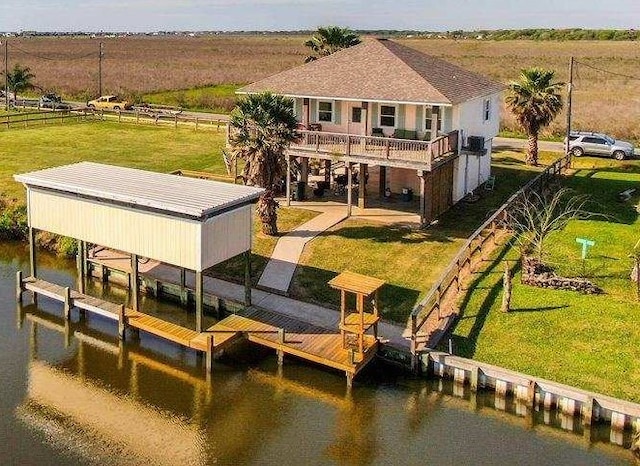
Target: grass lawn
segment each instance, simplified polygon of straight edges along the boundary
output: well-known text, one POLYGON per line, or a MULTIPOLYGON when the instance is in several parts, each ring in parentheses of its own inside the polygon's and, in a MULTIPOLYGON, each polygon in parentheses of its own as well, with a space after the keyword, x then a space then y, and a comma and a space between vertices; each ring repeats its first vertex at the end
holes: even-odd
POLYGON ((628 255, 640 237, 640 222, 635 207, 640 199, 637 194, 630 202, 617 202, 617 193, 631 187, 640 188, 640 161, 617 162, 604 159, 584 158, 575 161, 576 174, 565 183, 578 192, 591 195, 590 210, 609 215, 585 221, 573 221, 563 231, 554 233, 547 241, 547 262, 555 267, 558 273, 567 276, 586 276, 605 290, 605 295, 589 296, 573 292, 549 290, 522 285, 518 268, 514 280, 512 312, 505 314, 501 312, 503 258, 518 259, 516 248, 506 248, 480 273, 462 303, 462 316, 452 333, 458 354, 549 379, 633 401, 640 402, 640 327, 637 323, 640 316, 640 305, 635 298, 635 284, 629 280, 631 265, 628 255), (596 242, 583 265, 580 255, 580 245, 575 242, 576 237, 588 238, 596 242))
MULTIPOLYGON (((417 302, 432 286, 471 233, 515 191, 537 172, 525 166, 514 152, 501 152, 494 155, 493 172, 496 176, 496 189, 492 192, 484 192, 481 200, 474 204, 460 203, 443 215, 438 224, 420 232, 401 226, 390 227, 376 222, 354 219, 343 222, 311 242, 305 249, 300 266, 296 270, 291 292, 295 297, 323 304, 339 306, 339 294, 326 285, 329 280, 344 270, 348 270, 384 279, 388 283, 381 292, 383 315, 386 319, 404 323, 417 302)), ((554 160, 554 154, 544 154, 547 160, 554 160)))
POLYGON ((78 122, 0 131, 0 192, 24 201, 25 189, 11 178, 14 174, 82 161, 91 161, 132 167, 162 172, 167 172, 181 168, 206 171, 218 174, 226 174, 221 152, 224 142, 224 133, 197 132, 192 129, 161 128, 143 125, 121 124, 114 122, 78 122))
POLYGON ((236 98, 235 92, 242 84, 226 83, 210 86, 198 87, 187 89, 164 91, 156 92, 144 95, 143 100, 147 103, 182 107, 183 109, 197 111, 206 111, 220 113, 229 113, 231 109, 235 106, 236 98))

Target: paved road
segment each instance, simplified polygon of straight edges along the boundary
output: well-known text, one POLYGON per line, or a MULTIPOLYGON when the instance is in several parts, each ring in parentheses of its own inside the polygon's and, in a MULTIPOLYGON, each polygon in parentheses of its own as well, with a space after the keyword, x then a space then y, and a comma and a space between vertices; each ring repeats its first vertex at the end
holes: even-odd
MULTIPOLYGON (((493 139, 493 148, 500 149, 508 149, 521 150, 526 148, 527 143, 527 139, 505 138, 498 137, 493 139)), ((564 144, 561 142, 538 141, 539 150, 554 152, 564 152, 564 144)))

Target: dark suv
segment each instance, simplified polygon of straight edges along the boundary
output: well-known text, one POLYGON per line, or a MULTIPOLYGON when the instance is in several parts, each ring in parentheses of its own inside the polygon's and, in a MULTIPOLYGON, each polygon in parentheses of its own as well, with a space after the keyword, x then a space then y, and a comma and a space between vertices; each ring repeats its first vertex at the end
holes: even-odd
POLYGON ((617 160, 621 160, 634 157, 634 145, 628 142, 617 140, 611 137, 601 133, 587 132, 571 132, 569 139, 569 150, 573 156, 579 157, 586 154, 591 155, 612 157, 617 160))
POLYGON ((54 93, 46 93, 40 97, 39 102, 39 108, 49 108, 63 110, 67 110, 71 109, 71 105, 62 101, 61 97, 54 93))

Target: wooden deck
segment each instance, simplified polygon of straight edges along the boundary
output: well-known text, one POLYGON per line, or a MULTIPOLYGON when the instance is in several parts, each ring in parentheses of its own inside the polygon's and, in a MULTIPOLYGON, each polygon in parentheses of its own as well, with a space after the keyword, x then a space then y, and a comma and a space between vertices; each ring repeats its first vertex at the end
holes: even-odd
POLYGON ((377 339, 369 334, 365 336, 364 352, 360 353, 353 348, 343 348, 343 338, 339 333, 262 309, 246 308, 241 315, 231 315, 200 333, 144 313, 125 308, 121 305, 83 294, 65 287, 35 278, 20 279, 19 292, 26 290, 51 298, 64 304, 66 319, 70 308, 76 307, 119 323, 119 332, 124 339, 124 329, 129 328, 140 330, 185 347, 207 353, 207 366, 210 370, 213 358, 236 340, 242 337, 256 344, 276 350, 280 363, 285 353, 310 362, 345 372, 348 384, 351 385, 352 379, 376 354, 378 343, 377 339))
MULTIPOLYGON (((365 339, 365 352, 360 354, 352 349, 343 348, 341 335, 319 327, 264 310, 253 308, 243 311, 243 315, 233 315, 226 318, 217 324, 223 328, 233 329, 244 333, 249 341, 311 362, 343 371, 349 376, 354 376, 374 357, 377 350, 378 340, 368 334, 365 339)), ((217 326, 213 326, 214 332, 217 326)))

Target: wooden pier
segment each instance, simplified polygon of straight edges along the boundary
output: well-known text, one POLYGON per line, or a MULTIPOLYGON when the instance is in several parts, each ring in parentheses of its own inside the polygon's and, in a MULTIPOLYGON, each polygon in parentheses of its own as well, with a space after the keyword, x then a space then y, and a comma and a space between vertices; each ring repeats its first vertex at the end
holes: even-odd
POLYGON ((281 365, 286 354, 317 364, 344 372, 347 378, 347 385, 351 386, 353 378, 376 354, 378 342, 374 336, 366 335, 364 341, 364 351, 344 346, 342 334, 278 314, 252 307, 245 309, 242 313, 229 316, 202 332, 186 328, 144 313, 127 308, 123 305, 110 302, 84 294, 66 287, 31 277, 23 279, 19 271, 17 277, 17 296, 20 301, 22 293, 27 290, 63 303, 65 319, 70 320, 70 312, 73 307, 118 322, 118 334, 124 341, 127 328, 137 331, 142 331, 177 344, 207 354, 206 365, 209 373, 212 369, 212 361, 226 348, 240 338, 244 338, 253 343, 275 350, 281 365))

